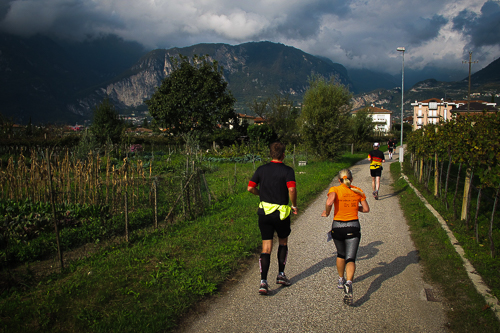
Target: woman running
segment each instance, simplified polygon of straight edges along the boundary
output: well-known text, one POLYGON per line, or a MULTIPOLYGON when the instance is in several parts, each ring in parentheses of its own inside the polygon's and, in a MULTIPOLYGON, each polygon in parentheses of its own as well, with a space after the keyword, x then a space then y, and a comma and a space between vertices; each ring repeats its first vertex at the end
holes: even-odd
POLYGON ((344 303, 348 305, 352 305, 353 299, 353 294, 352 283, 354 278, 355 268, 355 262, 361 236, 360 229, 360 224, 358 218, 358 212, 369 213, 369 208, 365 195, 361 189, 351 185, 353 178, 350 169, 343 169, 338 173, 339 186, 331 187, 328 193, 328 197, 326 203, 326 209, 322 212, 322 217, 328 217, 334 204, 335 208, 331 234, 337 249, 337 255, 336 264, 339 275, 338 289, 344 289, 344 303), (346 278, 344 278, 344 270, 346 274, 346 278))

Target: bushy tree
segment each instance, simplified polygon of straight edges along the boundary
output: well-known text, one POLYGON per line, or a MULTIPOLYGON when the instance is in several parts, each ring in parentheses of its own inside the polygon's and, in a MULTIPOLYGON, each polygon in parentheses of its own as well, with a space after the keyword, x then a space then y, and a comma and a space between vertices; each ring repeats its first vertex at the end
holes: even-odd
POLYGON ((361 144, 370 140, 375 124, 373 123, 373 119, 370 115, 367 108, 363 108, 356 113, 350 120, 350 137, 351 141, 355 144, 361 144))
POLYGON ((238 126, 234 107, 235 99, 227 89, 227 83, 224 79, 222 70, 218 65, 217 61, 210 62, 207 56, 194 56, 191 63, 187 57, 179 55, 179 58, 174 60, 172 73, 165 78, 150 99, 145 102, 149 109, 149 113, 154 119, 156 124, 168 129, 170 133, 179 134, 194 131, 205 133, 210 133, 219 128, 234 126, 238 126))
POLYGON ((108 137, 113 143, 119 143, 121 139, 122 131, 124 127, 124 123, 120 118, 119 114, 111 103, 107 97, 94 109, 93 120, 90 129, 97 143, 103 146, 108 141, 108 137))
POLYGON ((260 101, 254 100, 252 104, 249 106, 252 111, 263 118, 277 136, 278 140, 286 144, 296 143, 298 139, 297 133, 298 135, 297 119, 299 115, 299 110, 289 96, 274 95, 276 96, 260 101))
POLYGON ((247 131, 250 142, 253 143, 267 145, 277 140, 277 136, 276 135, 269 125, 265 124, 260 125, 254 124, 248 127, 247 131))
POLYGON ((346 87, 335 82, 334 78, 328 80, 320 76, 313 76, 309 81, 309 87, 304 95, 302 111, 298 121, 301 128, 302 141, 313 151, 324 158, 334 159, 338 157, 343 149, 342 144, 344 144, 349 134, 349 121, 351 106, 350 102, 351 95, 346 87))

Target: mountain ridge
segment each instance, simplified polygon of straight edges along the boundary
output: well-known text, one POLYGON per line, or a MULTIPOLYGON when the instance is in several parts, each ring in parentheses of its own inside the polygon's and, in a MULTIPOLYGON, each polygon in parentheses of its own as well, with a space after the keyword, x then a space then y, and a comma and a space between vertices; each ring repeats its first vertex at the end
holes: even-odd
MULTIPOLYGON (((401 82, 398 75, 391 75, 368 70, 356 70, 348 69, 328 58, 312 55, 294 47, 267 41, 251 42, 234 45, 219 43, 204 43, 181 48, 159 49, 146 52, 139 44, 124 41, 117 37, 106 36, 78 44, 51 39, 41 35, 25 38, 0 33, 0 112, 5 116, 25 125, 33 117, 33 123, 61 122, 66 123, 81 123, 91 118, 93 108, 107 96, 122 114, 148 110, 142 102, 151 96, 155 89, 172 70, 172 57, 182 54, 191 58, 194 54, 207 55, 221 65, 230 90, 237 99, 237 112, 247 112, 246 106, 254 99, 270 97, 276 94, 287 94, 293 100, 300 103, 309 78, 314 73, 333 78, 347 86, 354 93, 353 104, 355 108, 373 103, 395 111, 401 110, 401 82)), ((427 99, 432 97, 466 99, 468 78, 446 83, 431 79, 419 81, 405 90, 405 113, 411 110, 410 103, 417 99, 427 99)), ((490 94, 500 91, 500 58, 472 75, 472 91, 490 94)), ((410 80, 426 75, 408 70, 410 80)))

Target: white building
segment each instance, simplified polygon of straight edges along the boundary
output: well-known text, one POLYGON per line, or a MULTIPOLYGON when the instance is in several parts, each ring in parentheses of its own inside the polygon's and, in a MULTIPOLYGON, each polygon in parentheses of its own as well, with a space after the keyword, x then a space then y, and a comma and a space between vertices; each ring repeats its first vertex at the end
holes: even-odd
POLYGON ((373 122, 375 126, 374 130, 380 132, 387 133, 391 130, 392 120, 392 111, 386 109, 375 107, 372 103, 372 105, 368 107, 355 110, 350 113, 354 116, 359 110, 367 109, 368 113, 372 118, 373 122))

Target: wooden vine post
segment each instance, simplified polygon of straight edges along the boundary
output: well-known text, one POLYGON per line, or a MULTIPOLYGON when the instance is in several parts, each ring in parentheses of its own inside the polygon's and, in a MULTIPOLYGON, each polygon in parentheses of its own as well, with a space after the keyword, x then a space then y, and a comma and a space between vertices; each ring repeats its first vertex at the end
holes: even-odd
POLYGON ((46 157, 48 177, 49 189, 50 202, 51 202, 53 217, 54 226, 56 238, 57 248, 61 271, 62 271, 64 267, 62 250, 61 249, 59 236, 58 225, 56 216, 56 212, 53 194, 52 183, 51 169, 49 153, 48 147, 46 150, 46 157))
POLYGON ((471 180, 471 169, 467 168, 465 181, 463 195, 462 203, 461 216, 461 220, 466 220, 468 215, 468 208, 469 192, 471 180))
MULTIPOLYGON (((434 159, 434 197, 438 197, 439 181, 439 176, 438 153, 436 149, 434 159)), ((438 132, 438 128, 436 126, 435 130, 436 134, 438 132)))
POLYGON ((153 182, 154 200, 154 225, 155 229, 158 229, 158 218, 157 199, 157 180, 156 178, 153 182))
POLYGON ((129 242, 129 228, 128 213, 128 194, 126 189, 124 192, 124 204, 125 222, 125 238, 126 242, 129 242))

